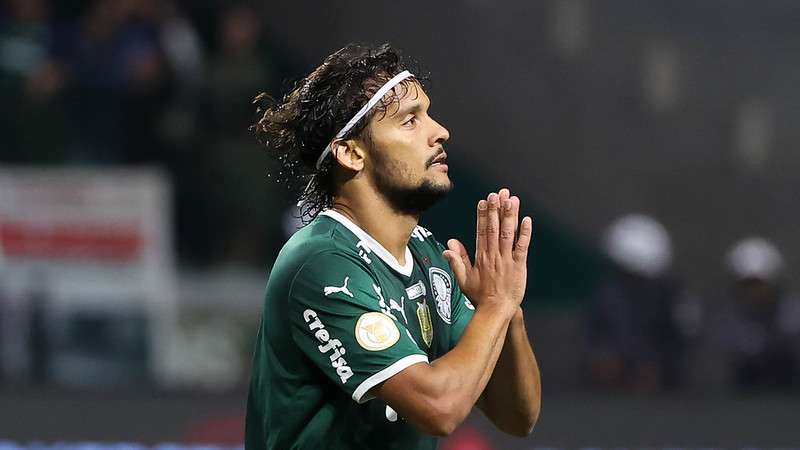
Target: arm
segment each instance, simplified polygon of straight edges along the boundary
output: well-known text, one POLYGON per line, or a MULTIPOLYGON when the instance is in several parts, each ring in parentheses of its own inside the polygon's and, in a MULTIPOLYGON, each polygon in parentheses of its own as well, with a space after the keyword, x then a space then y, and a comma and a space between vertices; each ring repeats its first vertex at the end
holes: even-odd
POLYGON ((499 429, 513 435, 521 437, 530 434, 539 416, 541 395, 540 373, 525 327, 522 309, 518 309, 510 323, 500 355, 493 374, 477 405, 499 429))
POLYGON ((449 434, 463 421, 477 401, 492 376, 510 323, 519 306, 525 290, 527 251, 533 229, 530 218, 523 219, 516 244, 514 239, 518 221, 519 200, 515 197, 511 199, 493 194, 478 203, 478 213, 475 264, 471 264, 463 244, 451 239, 444 254, 450 262, 459 284, 475 303, 476 310, 458 344, 448 353, 431 364, 416 364, 399 373, 374 389, 374 395, 383 399, 411 423, 424 432, 439 435, 449 434))
POLYGON ((375 388, 374 395, 384 400, 417 428, 426 433, 441 436, 449 435, 467 416, 475 404, 492 375, 513 310, 504 306, 478 307, 458 346, 431 364, 417 364, 409 367, 375 388))

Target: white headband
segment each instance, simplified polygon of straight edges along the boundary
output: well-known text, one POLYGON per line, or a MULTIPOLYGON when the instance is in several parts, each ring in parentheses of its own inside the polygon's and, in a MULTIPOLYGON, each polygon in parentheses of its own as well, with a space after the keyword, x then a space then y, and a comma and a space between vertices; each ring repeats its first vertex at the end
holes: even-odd
POLYGON ((332 150, 334 141, 341 138, 363 117, 380 101, 387 92, 405 79, 414 76, 406 70, 401 72, 385 83, 369 100, 348 122, 336 135, 328 144, 319 157, 316 163, 316 168, 319 169, 323 161, 332 150))

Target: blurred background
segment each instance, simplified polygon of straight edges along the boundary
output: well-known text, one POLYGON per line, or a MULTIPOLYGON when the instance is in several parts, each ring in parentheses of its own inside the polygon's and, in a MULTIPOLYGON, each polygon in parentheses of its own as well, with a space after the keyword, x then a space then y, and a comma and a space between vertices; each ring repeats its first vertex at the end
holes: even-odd
POLYGON ((473 241, 474 202, 505 185, 522 198, 524 212, 535 216, 535 235, 525 307, 528 329, 543 372, 543 412, 533 436, 522 440, 503 437, 477 412, 441 446, 446 450, 605 447, 800 447, 800 298, 795 295, 800 274, 799 129, 800 5, 796 2, 590 0, 406 2, 239 2, 216 0, 1 0, 0 27, 0 449, 111 445, 122 447, 241 446, 250 354, 260 313, 263 288, 278 250, 295 229, 293 194, 269 177, 276 169, 247 130, 254 117, 253 97, 262 90, 279 97, 330 53, 352 41, 389 42, 421 62, 431 75, 432 114, 449 128, 448 161, 457 189, 421 221, 443 241, 450 237, 473 241))

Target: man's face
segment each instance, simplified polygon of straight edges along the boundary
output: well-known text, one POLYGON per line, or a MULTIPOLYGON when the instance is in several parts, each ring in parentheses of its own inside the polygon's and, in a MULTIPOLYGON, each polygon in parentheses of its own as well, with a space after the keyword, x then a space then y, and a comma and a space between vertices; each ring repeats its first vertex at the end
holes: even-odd
POLYGON ((738 281, 736 284, 738 294, 743 301, 752 306, 763 306, 777 303, 778 298, 775 284, 765 279, 754 277, 749 277, 738 281))
POLYGON ((452 189, 452 183, 448 175, 448 169, 443 144, 449 137, 449 132, 429 115, 430 100, 418 83, 409 83, 404 86, 397 86, 398 94, 403 95, 398 102, 389 104, 385 115, 378 112, 371 121, 370 128, 371 143, 366 164, 366 172, 373 182, 378 192, 386 198, 394 208, 401 212, 419 214, 445 195, 452 189))

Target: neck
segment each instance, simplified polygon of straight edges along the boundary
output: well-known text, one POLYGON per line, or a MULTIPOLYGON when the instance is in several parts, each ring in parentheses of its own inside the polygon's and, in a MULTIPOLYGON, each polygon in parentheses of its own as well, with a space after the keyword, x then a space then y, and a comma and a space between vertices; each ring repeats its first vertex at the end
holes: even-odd
POLYGON ((394 256, 400 264, 405 264, 405 251, 411 235, 419 220, 419 216, 399 213, 388 204, 385 199, 375 192, 371 192, 369 195, 351 196, 340 195, 336 197, 333 208, 338 212, 344 215, 366 232, 394 256))

